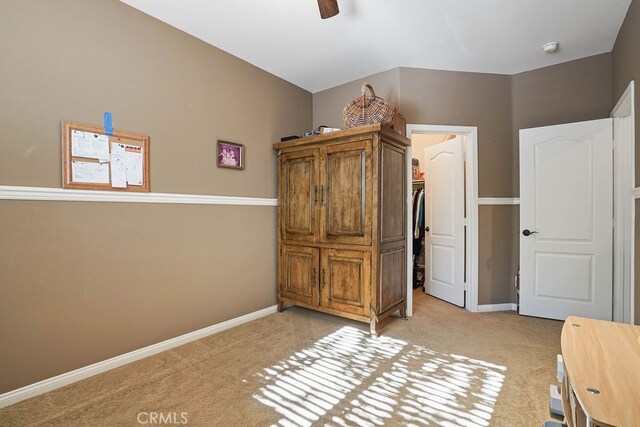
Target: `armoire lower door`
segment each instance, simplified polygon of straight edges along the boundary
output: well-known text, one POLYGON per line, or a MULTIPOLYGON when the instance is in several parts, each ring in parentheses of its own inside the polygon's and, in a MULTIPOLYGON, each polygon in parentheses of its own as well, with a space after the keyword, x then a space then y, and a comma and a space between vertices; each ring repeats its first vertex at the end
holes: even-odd
POLYGON ((283 244, 280 271, 280 294, 282 297, 292 299, 308 305, 318 305, 319 253, 319 249, 305 246, 289 245, 283 244))
POLYGON ((368 315, 370 303, 371 263, 371 252, 333 249, 321 249, 321 256, 321 305, 325 307, 364 316, 368 315))

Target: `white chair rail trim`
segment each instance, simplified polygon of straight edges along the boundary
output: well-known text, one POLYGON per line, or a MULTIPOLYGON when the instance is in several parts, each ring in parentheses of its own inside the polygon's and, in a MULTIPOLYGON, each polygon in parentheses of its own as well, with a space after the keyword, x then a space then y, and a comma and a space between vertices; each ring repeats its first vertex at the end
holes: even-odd
POLYGON ((254 197, 187 194, 155 193, 142 193, 107 191, 76 190, 55 188, 16 186, 0 186, 0 200, 14 200, 57 201, 139 203, 220 205, 272 206, 277 206, 278 202, 276 198, 264 198, 254 197))
POLYGON ((520 198, 490 198, 484 197, 482 198, 478 198, 478 205, 520 205, 520 198))

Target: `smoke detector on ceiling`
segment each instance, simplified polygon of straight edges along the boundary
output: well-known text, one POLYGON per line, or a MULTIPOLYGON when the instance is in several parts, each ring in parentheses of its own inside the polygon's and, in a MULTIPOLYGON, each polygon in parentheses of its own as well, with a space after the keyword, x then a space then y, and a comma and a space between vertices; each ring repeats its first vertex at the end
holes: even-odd
POLYGON ((559 46, 559 42, 549 42, 542 46, 542 48, 543 52, 548 53, 552 53, 556 52, 559 46))

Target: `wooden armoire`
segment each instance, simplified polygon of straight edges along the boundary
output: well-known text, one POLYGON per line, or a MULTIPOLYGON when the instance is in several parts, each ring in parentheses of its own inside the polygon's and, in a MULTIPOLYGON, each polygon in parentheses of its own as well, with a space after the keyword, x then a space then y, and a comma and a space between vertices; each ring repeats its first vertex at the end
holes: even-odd
POLYGON ((377 335, 379 321, 398 311, 406 319, 406 181, 407 177, 406 150, 411 141, 391 129, 378 125, 368 125, 274 144, 274 149, 278 151, 278 310, 282 311, 286 303, 370 323, 371 333, 377 335))

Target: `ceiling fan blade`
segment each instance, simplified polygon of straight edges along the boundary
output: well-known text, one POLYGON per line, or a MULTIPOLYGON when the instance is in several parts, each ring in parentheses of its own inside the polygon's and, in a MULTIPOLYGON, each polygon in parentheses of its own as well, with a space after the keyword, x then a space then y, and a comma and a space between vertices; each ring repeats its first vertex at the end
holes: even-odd
POLYGON ((337 0, 317 0, 320 12, 321 18, 326 19, 334 16, 338 14, 339 10, 337 0))

